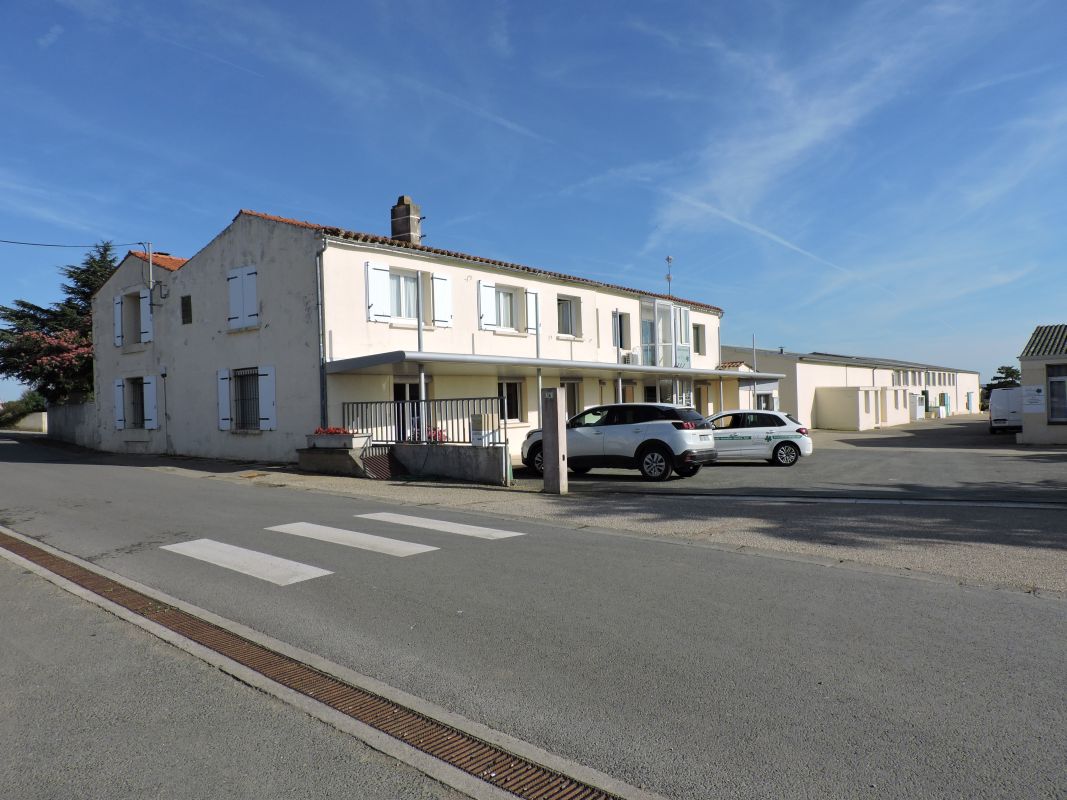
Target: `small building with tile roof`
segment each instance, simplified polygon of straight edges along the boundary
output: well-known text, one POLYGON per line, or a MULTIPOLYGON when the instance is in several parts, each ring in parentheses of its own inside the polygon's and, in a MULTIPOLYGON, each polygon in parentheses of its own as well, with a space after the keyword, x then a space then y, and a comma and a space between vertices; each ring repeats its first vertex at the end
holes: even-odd
POLYGON ((1067 323, 1037 326, 1020 355, 1021 381, 1023 387, 1022 430, 1017 436, 1018 442, 1026 444, 1067 444, 1067 323))

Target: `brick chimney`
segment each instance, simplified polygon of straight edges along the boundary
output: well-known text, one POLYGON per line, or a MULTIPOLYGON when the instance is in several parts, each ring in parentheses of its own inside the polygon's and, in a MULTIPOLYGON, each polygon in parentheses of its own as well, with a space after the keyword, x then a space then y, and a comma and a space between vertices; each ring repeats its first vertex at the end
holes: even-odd
POLYGON ((421 224, 420 207, 414 203, 410 196, 402 195, 391 209, 391 238, 396 240, 420 244, 422 236, 421 231, 421 224))

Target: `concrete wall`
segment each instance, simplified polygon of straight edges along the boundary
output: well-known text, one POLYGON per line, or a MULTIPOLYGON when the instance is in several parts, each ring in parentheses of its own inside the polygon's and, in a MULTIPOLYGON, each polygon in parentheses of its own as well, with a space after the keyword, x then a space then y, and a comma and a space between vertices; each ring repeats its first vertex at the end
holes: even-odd
POLYGON ((85 403, 50 406, 48 410, 49 422, 48 437, 94 449, 100 449, 100 440, 99 411, 96 403, 85 403))
POLYGON ((1049 358, 1020 360, 1022 386, 1041 386, 1045 388, 1046 402, 1044 412, 1027 413, 1024 405, 1022 417, 1024 429, 1017 436, 1017 442, 1027 444, 1067 444, 1067 424, 1059 423, 1049 423, 1048 418, 1048 383, 1046 367, 1051 364, 1067 364, 1067 357, 1061 356, 1049 358))
POLYGON ((398 444, 393 447, 393 454, 411 475, 421 477, 440 477, 491 485, 507 485, 510 477, 510 459, 504 459, 501 447, 476 447, 416 444, 398 444))
POLYGON ((19 431, 47 433, 49 426, 49 420, 46 412, 31 412, 14 423, 14 429, 19 431))
POLYGON ((820 421, 820 427, 831 430, 862 431, 861 399, 859 390, 845 387, 819 387, 814 390, 817 417, 820 421))

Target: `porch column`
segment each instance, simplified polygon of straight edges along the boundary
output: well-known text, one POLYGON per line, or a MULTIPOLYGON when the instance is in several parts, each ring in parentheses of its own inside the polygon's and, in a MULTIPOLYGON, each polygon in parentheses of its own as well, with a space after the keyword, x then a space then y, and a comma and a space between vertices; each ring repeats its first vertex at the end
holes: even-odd
POLYGON ((615 402, 619 403, 623 403, 623 387, 621 375, 617 377, 615 383, 615 402))

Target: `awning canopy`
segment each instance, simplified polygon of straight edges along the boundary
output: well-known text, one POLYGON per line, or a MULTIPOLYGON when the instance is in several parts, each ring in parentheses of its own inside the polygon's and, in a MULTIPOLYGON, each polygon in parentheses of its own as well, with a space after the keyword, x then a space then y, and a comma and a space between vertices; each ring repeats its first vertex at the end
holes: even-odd
POLYGON ((539 368, 543 377, 561 377, 591 375, 613 379, 636 380, 653 378, 703 380, 775 381, 785 378, 784 374, 733 370, 679 368, 595 362, 468 354, 422 352, 398 350, 328 362, 325 371, 331 375, 345 374, 413 375, 418 373, 419 365, 423 365, 427 372, 440 375, 502 375, 518 377, 536 375, 539 368))

